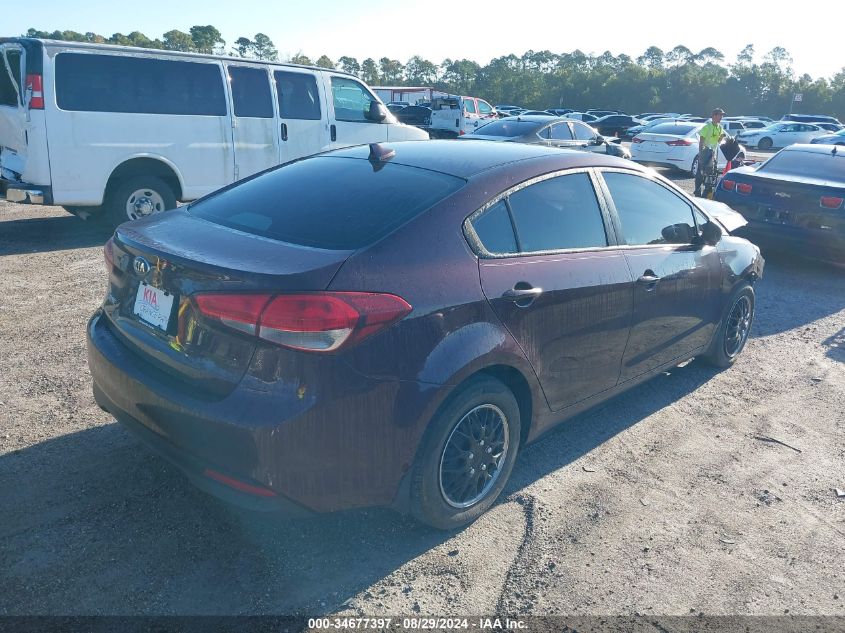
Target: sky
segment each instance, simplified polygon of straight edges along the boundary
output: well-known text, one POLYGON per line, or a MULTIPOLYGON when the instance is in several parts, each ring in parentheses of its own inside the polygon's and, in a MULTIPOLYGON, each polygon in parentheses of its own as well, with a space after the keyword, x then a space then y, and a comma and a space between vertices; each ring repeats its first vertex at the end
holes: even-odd
POLYGON ((577 50, 598 55, 607 50, 616 55, 623 53, 635 58, 653 44, 667 51, 680 44, 696 52, 711 46, 724 53, 727 62, 733 62, 741 49, 753 43, 758 61, 771 49, 781 45, 792 55, 795 74, 829 78, 845 67, 845 56, 840 54, 841 25, 845 20, 845 2, 832 2, 805 14, 795 10, 785 11, 772 1, 699 2, 656 0, 635 3, 616 0, 582 3, 545 2, 434 0, 411 2, 400 0, 276 0, 238 0, 229 4, 207 0, 27 0, 16 12, 4 12, 0 36, 20 35, 28 29, 91 31, 108 37, 117 32, 127 33, 138 30, 153 39, 174 28, 187 32, 191 26, 211 24, 220 30, 229 47, 237 38, 263 32, 273 40, 282 58, 302 53, 314 60, 325 54, 335 61, 345 55, 359 59, 387 57, 405 62, 415 54, 438 64, 445 59, 470 59, 484 65, 497 56, 544 50, 560 53, 577 50))

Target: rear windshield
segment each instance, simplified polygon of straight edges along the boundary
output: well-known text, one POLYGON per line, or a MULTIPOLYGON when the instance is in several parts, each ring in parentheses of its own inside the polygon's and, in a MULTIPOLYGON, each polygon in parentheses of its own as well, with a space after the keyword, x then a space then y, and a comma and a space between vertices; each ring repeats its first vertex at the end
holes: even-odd
POLYGON ((324 156, 304 160, 283 166, 202 199, 191 205, 189 211, 192 215, 245 232, 299 245, 334 250, 352 250, 371 244, 463 186, 466 181, 449 175, 387 162, 374 164, 367 160, 324 156))
POLYGON ((650 133, 683 136, 687 135, 688 133, 697 128, 697 125, 690 124, 662 123, 664 124, 659 124, 652 127, 647 131, 650 133))
POLYGON ((14 50, 6 51, 6 58, 14 75, 14 85, 12 79, 9 74, 4 59, 0 53, 0 105, 17 107, 19 103, 19 98, 17 89, 20 85, 20 53, 14 50))
POLYGON ((760 167, 758 171, 767 173, 835 180, 845 183, 845 154, 833 155, 829 153, 821 153, 801 151, 781 151, 760 167))
POLYGON ((504 119, 489 123, 477 129, 476 133, 482 135, 509 137, 519 136, 530 132, 539 127, 537 122, 523 121, 509 121, 504 119))

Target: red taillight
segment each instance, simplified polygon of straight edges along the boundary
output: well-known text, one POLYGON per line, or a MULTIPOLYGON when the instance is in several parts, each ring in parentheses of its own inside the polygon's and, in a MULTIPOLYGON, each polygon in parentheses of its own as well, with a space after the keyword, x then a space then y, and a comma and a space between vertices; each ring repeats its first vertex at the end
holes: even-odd
POLYGON ((26 77, 25 86, 27 90, 31 92, 29 107, 32 110, 44 110, 44 104, 42 75, 38 74, 28 74, 26 77))
POLYGON ((746 195, 751 193, 752 189, 752 185, 747 183, 737 183, 736 188, 737 192, 746 195))
POLYGON ((644 142, 644 140, 637 136, 636 136, 631 140, 632 144, 639 144, 644 142))
POLYGON ((274 296, 267 294, 205 294, 194 297, 200 313, 230 327, 273 343, 298 350, 317 352, 331 352, 358 342, 376 332, 387 327, 408 314, 412 307, 397 295, 350 292, 316 292, 274 296))
POLYGON ((104 256, 107 268, 107 273, 110 275, 114 266, 113 242, 113 238, 111 238, 104 244, 104 256))
POLYGON ((736 188, 736 184, 735 180, 723 179, 721 185, 722 183, 722 188, 725 190, 731 191, 735 189, 736 188))
POLYGON ((235 489, 252 495, 264 497, 274 497, 278 495, 275 492, 267 488, 257 486, 243 482, 225 475, 209 468, 206 468, 203 473, 204 476, 235 489))
POLYGON ((223 324, 248 334, 257 334, 258 323, 263 309, 271 299, 271 295, 233 294, 207 294, 194 297, 200 312, 206 316, 217 320, 223 324))
POLYGON ((692 141, 685 139, 679 139, 671 141, 666 141, 666 144, 670 146, 690 146, 694 143, 692 141))
POLYGON ((843 201, 843 197, 823 196, 820 199, 820 206, 827 209, 838 209, 842 205, 843 201))

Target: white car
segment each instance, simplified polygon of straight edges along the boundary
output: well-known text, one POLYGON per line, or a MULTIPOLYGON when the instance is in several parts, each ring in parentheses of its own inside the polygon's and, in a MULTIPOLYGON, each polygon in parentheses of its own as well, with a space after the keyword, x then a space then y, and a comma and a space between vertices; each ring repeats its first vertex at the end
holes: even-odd
MULTIPOLYGON (((705 124, 692 122, 677 121, 656 125, 647 131, 636 135, 632 140, 631 149, 632 159, 637 162, 660 165, 669 166, 695 174, 698 163, 699 133, 705 124)), ((718 152, 717 163, 720 169, 726 165, 726 161, 722 153, 718 152)))
POLYGON ((781 148, 797 143, 809 143, 814 138, 829 133, 817 125, 808 123, 790 122, 776 122, 765 128, 744 131, 737 135, 739 142, 746 146, 766 150, 774 147, 781 148))

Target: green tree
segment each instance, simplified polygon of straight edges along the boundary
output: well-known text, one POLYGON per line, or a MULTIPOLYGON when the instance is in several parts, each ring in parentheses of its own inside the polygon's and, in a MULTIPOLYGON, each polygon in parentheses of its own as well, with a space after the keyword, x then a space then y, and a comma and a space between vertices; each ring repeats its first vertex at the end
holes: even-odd
POLYGON ((355 57, 342 56, 339 60, 339 63, 343 71, 352 74, 358 75, 361 71, 361 66, 355 57))
POLYGON ((254 49, 255 43, 247 37, 240 37, 235 40, 232 52, 233 55, 244 58, 251 57, 254 55, 254 49))
POLYGON ((316 66, 323 68, 332 69, 336 69, 336 65, 327 55, 323 55, 315 61, 316 66))
POLYGON ((404 69, 402 63, 399 61, 384 57, 379 60, 379 72, 381 77, 381 81, 385 84, 398 84, 402 82, 404 69))
POLYGON ((272 61, 278 60, 278 53, 271 39, 266 35, 262 33, 257 33, 254 38, 253 49, 255 55, 258 59, 272 61))
POLYGON ((637 58, 637 63, 652 70, 659 70, 663 68, 664 58, 664 54, 663 50, 655 46, 650 46, 641 56, 637 58))
POLYGON ((308 57, 300 52, 299 52, 289 59, 291 63, 310 66, 314 66, 312 60, 308 57))
POLYGON ((367 84, 375 85, 379 83, 380 79, 378 67, 375 61, 371 58, 367 58, 362 62, 361 71, 361 77, 367 84))
POLYGON ((436 81, 437 75, 437 67, 431 62, 418 56, 412 56, 405 65, 405 78, 410 85, 427 85, 436 81))
POLYGON ((218 29, 211 25, 202 26, 196 25, 189 28, 190 37, 197 52, 209 54, 214 53, 216 48, 221 47, 225 47, 225 41, 218 29))
POLYGON ((189 52, 195 50, 194 42, 190 35, 187 33, 174 29, 163 34, 164 49, 168 50, 189 52))

